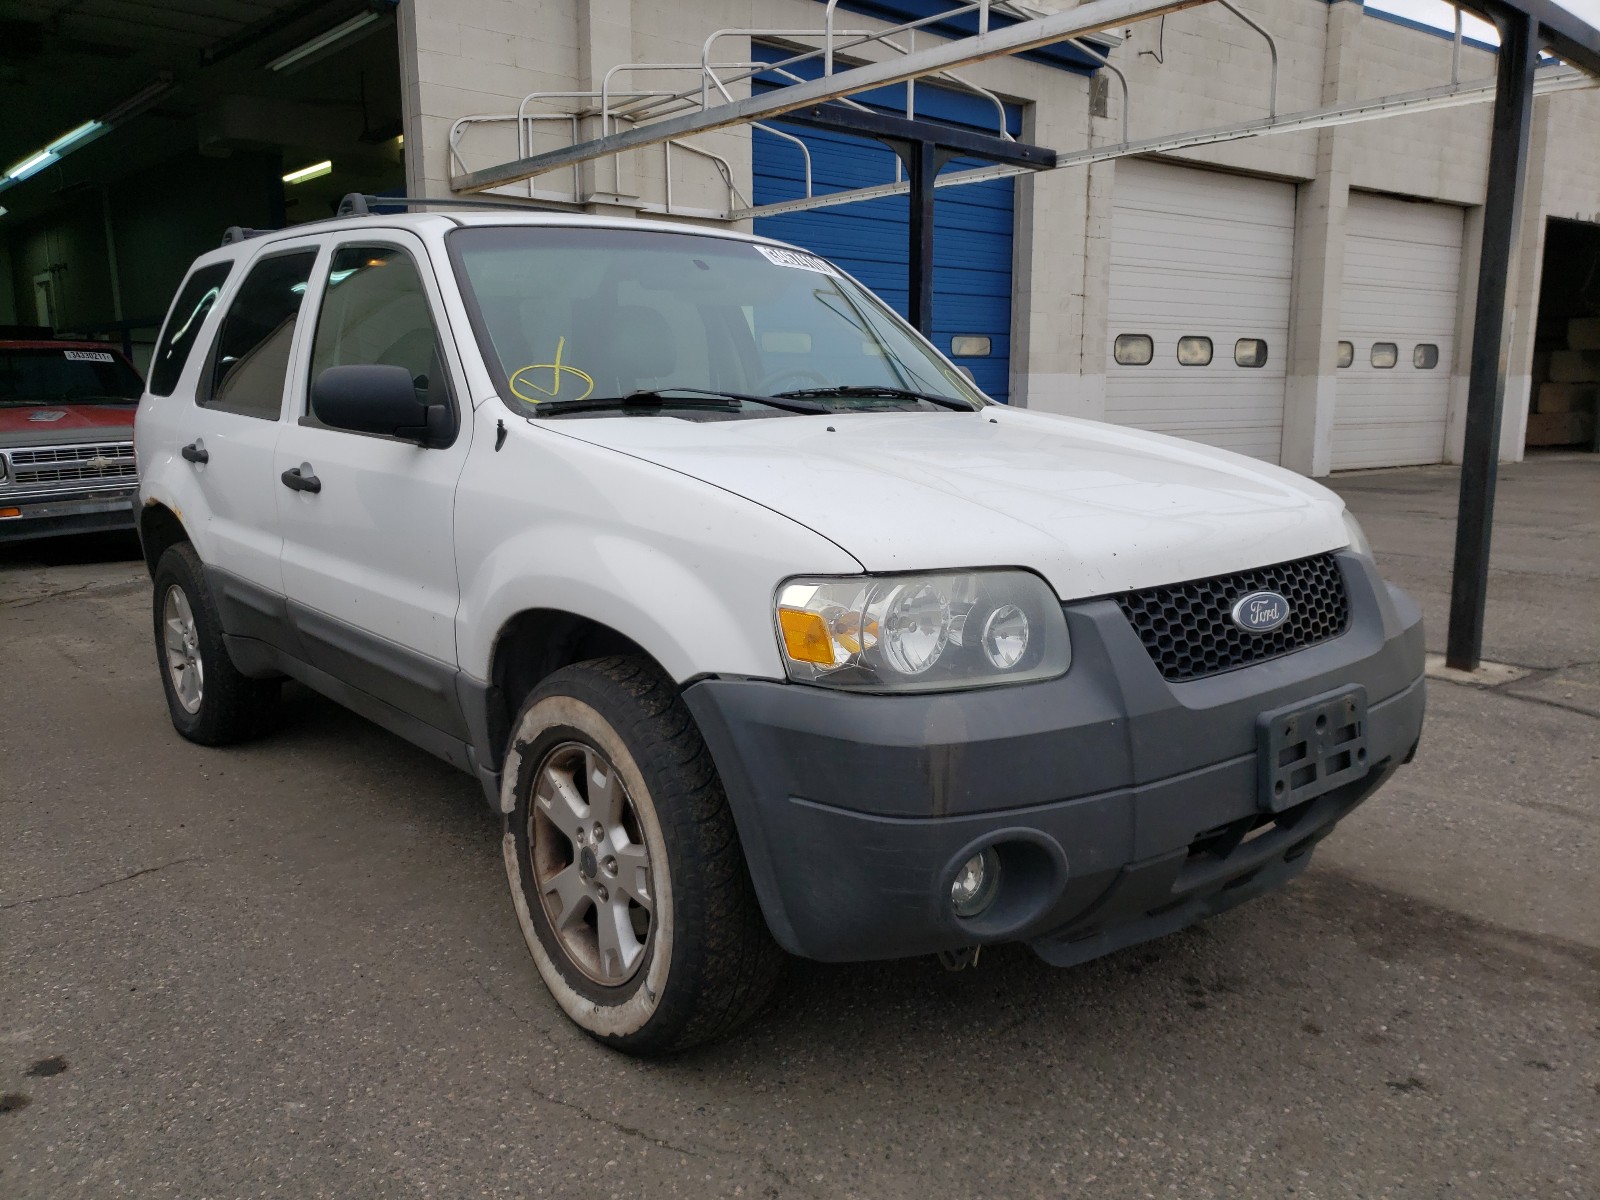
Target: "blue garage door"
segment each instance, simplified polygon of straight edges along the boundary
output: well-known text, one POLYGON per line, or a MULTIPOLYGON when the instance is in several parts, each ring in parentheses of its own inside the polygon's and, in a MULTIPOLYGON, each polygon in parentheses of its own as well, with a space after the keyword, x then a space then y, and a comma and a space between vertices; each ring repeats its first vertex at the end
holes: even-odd
MULTIPOLYGON (((1005 179, 938 190, 935 205, 934 343, 959 365, 970 369, 978 385, 995 400, 1008 400, 1011 315, 1014 181, 1005 179), (988 338, 988 355, 953 355, 952 344, 954 338, 988 338)), ((828 208, 761 218, 754 221, 755 232, 806 247, 838 263, 906 316, 908 309, 908 197, 901 195, 828 208)), ((804 140, 811 151, 814 192, 823 193, 885 183, 894 179, 895 154, 879 142, 773 123, 804 140)), ((804 194, 804 168, 800 149, 783 139, 757 129, 753 135, 754 201, 757 205, 798 198, 804 194)), ((998 116, 992 103, 980 97, 919 83, 915 90, 916 116, 994 133, 998 116)), ((897 85, 853 97, 885 112, 905 113, 905 88, 897 85)), ((790 52, 753 45, 754 57, 773 62, 790 52)), ((1007 129, 1015 136, 1020 130, 1020 109, 1006 106, 1007 129)), ((944 169, 947 173, 985 164, 957 158, 944 169)), ((780 85, 757 79, 758 90, 780 85)))

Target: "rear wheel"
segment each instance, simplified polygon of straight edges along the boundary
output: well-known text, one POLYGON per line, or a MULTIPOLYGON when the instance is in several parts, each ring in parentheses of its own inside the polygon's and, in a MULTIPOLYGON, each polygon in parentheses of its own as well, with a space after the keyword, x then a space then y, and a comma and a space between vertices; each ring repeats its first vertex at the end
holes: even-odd
POLYGON ((169 712, 174 726, 186 739, 207 745, 222 745, 244 740, 265 731, 275 714, 280 685, 276 680, 255 680, 242 675, 232 662, 223 643, 221 621, 199 559, 190 543, 182 542, 168 548, 158 562, 154 578, 153 615, 156 650, 169 712))
POLYGON ((585 1032, 623 1051, 644 1055, 668 1053, 723 1036, 753 1015, 770 993, 782 960, 760 914, 727 803, 708 752, 673 684, 643 659, 609 658, 568 667, 547 678, 526 701, 512 733, 505 778, 514 803, 505 834, 505 858, 514 904, 535 965, 560 1006, 585 1032))

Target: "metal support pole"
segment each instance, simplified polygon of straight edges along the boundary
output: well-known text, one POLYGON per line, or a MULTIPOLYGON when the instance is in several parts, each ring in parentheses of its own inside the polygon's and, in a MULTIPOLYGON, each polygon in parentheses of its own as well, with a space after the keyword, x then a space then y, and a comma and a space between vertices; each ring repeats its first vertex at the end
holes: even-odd
POLYGON ((1519 227, 1529 145, 1534 76, 1539 54, 1537 21, 1526 13, 1508 10, 1498 20, 1501 34, 1469 382, 1446 659, 1451 668, 1471 671, 1480 664, 1499 448, 1510 339, 1505 320, 1513 252, 1519 227))
POLYGON ((913 142, 905 151, 910 187, 908 299, 908 317, 914 327, 925 336, 931 337, 933 328, 934 268, 934 180, 939 167, 936 146, 929 140, 913 142))

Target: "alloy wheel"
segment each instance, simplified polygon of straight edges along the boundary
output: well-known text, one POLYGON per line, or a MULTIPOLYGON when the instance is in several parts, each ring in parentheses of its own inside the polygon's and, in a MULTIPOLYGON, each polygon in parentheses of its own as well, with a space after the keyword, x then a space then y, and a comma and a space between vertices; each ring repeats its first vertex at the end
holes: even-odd
POLYGON ((175 584, 168 586, 163 603, 163 642, 166 661, 174 692, 185 711, 191 714, 198 712, 203 698, 204 668, 198 644, 198 631, 189 601, 182 588, 175 584))
POLYGON ((533 803, 529 807, 528 841, 534 879, 546 917, 567 959, 593 983, 616 988, 628 982, 643 964, 654 927, 655 908, 650 857, 632 800, 616 766, 599 750, 582 742, 565 742, 549 750, 535 775, 533 803))

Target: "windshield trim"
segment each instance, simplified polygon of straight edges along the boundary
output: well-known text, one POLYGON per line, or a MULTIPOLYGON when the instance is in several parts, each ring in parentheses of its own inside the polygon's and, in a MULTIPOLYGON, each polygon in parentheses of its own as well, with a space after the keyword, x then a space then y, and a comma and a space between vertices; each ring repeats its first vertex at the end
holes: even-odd
MULTIPOLYGON (((475 223, 446 231, 444 240, 457 291, 467 315, 476 347, 500 401, 519 415, 532 419, 540 407, 515 396, 489 332, 487 322, 462 256, 463 236, 479 230, 538 229, 604 229, 628 233, 646 233, 654 237, 698 238, 799 251, 817 258, 813 253, 770 238, 733 236, 718 230, 639 228, 626 225, 590 226, 549 225, 520 222, 475 223)), ((974 412, 998 404, 969 379, 931 341, 862 282, 830 260, 824 261, 880 310, 882 316, 896 322, 905 333, 923 345, 935 361, 947 364, 960 380, 950 385, 971 393, 970 397, 956 396, 972 403, 974 412)), ((856 308, 856 301, 846 294, 846 302, 856 308)))
POLYGON ((120 397, 102 396, 61 398, 21 398, 0 396, 0 407, 11 408, 43 408, 81 405, 98 406, 138 406, 141 397, 120 397))

